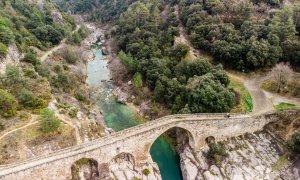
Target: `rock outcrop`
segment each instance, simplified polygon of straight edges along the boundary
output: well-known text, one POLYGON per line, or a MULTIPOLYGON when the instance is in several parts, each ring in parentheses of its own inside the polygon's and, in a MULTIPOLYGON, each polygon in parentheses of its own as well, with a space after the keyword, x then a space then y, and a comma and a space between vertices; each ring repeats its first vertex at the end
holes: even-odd
MULTIPOLYGON (((187 144, 180 153, 182 174, 184 180, 199 179, 213 180, 214 179, 264 179, 273 179, 279 177, 282 172, 280 171, 289 165, 289 161, 283 156, 283 151, 276 141, 267 133, 261 133, 257 134, 247 134, 247 136, 243 137, 232 138, 224 142, 226 149, 228 153, 228 157, 217 166, 208 161, 203 154, 209 150, 208 146, 204 147, 200 153, 195 154, 187 144)), ((292 172, 295 172, 295 169, 291 169, 292 172)), ((292 175, 290 173, 285 173, 292 175)))
POLYGON ((4 73, 5 71, 6 66, 9 64, 15 64, 19 63, 19 61, 21 57, 22 56, 17 47, 15 44, 10 44, 8 47, 8 52, 6 56, 6 57, 1 59, 1 56, 0 59, 0 73, 4 73))
POLYGON ((135 179, 156 180, 161 180, 161 178, 158 166, 154 163, 153 162, 149 162, 145 164, 139 166, 135 166, 134 163, 133 157, 128 154, 124 153, 122 154, 121 154, 109 163, 109 178, 116 179, 132 179, 137 178, 135 179))

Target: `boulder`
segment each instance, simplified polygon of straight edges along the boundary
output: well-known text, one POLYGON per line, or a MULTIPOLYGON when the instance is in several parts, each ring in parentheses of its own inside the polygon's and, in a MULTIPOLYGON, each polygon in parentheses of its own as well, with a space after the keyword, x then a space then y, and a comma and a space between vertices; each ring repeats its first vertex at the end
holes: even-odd
POLYGON ((103 47, 102 50, 102 54, 105 55, 109 55, 109 53, 106 47, 103 47))

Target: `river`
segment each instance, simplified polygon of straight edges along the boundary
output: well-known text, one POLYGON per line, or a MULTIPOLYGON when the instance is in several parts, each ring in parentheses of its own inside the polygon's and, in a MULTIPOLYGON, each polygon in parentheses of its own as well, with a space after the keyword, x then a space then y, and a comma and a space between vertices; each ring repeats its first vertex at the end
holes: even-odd
MULTIPOLYGON (((91 88, 97 88, 98 90, 94 97, 96 98, 96 103, 103 115, 107 127, 111 128, 115 131, 119 131, 136 125, 142 122, 139 117, 135 111, 127 106, 122 104, 118 103, 112 93, 113 85, 109 81, 110 77, 110 73, 107 67, 108 61, 104 58, 102 54, 101 49, 97 47, 93 49, 95 56, 94 60, 88 63, 87 71, 88 75, 87 82, 91 88)), ((158 164, 163 180, 182 180, 179 157, 175 150, 171 146, 163 137, 159 137, 154 143, 151 148, 150 154, 154 162, 158 164)))

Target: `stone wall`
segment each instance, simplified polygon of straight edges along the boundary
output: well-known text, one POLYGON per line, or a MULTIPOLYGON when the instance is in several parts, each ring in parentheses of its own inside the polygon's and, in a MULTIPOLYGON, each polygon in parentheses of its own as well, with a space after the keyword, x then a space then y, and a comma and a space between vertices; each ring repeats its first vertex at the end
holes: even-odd
POLYGON ((190 134, 190 141, 196 152, 199 151, 204 144, 207 137, 212 136, 217 140, 223 140, 234 136, 238 136, 248 132, 254 132, 263 128, 265 124, 276 119, 274 115, 267 118, 263 117, 265 116, 253 118, 246 114, 232 114, 229 119, 225 114, 195 114, 191 115, 174 115, 165 117, 136 126, 90 142, 58 151, 51 154, 38 157, 20 163, 3 166, 0 166, 0 179, 20 179, 24 180, 29 179, 71 179, 71 167, 73 163, 82 158, 90 158, 96 160, 100 164, 109 162, 121 153, 128 153, 133 155, 134 161, 137 166, 151 160, 150 149, 155 140, 162 134, 173 127, 178 127, 187 130, 190 134))

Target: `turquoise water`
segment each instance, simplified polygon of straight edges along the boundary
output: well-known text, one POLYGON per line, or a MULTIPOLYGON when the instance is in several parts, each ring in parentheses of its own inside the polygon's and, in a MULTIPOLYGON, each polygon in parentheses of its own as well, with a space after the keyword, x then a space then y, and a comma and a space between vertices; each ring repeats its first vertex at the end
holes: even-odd
MULTIPOLYGON (((138 117, 136 113, 126 105, 123 105, 117 102, 115 98, 112 94, 113 86, 108 80, 110 79, 109 70, 106 66, 107 66, 107 61, 103 59, 102 53, 100 48, 94 49, 95 59, 88 64, 87 69, 88 75, 87 82, 90 87, 98 89, 94 94, 95 99, 96 98, 96 103, 103 115, 106 123, 107 127, 111 128, 115 131, 119 131, 139 124, 138 117)), ((163 180, 180 180, 182 179, 179 161, 179 158, 175 151, 165 139, 160 136, 154 143, 151 148, 150 154, 154 162, 158 164, 163 180)))
POLYGON ((158 164, 162 178, 164 180, 182 180, 182 178, 180 166, 180 159, 174 148, 172 148, 165 138, 161 137, 154 142, 154 143, 151 148, 150 153, 153 160, 155 162, 158 164))

